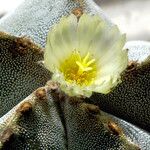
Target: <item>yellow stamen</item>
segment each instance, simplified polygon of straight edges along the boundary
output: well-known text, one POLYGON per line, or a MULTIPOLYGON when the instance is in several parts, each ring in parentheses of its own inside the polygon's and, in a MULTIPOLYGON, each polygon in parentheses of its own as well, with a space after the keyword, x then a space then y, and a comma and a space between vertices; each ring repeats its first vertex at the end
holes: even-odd
POLYGON ((87 66, 88 66, 95 62, 95 59, 90 60, 88 63, 87 61, 87 66))
POLYGON ((81 56, 78 51, 74 51, 60 66, 60 71, 64 74, 65 80, 71 83, 71 82, 75 82, 81 86, 86 85, 87 85, 91 84, 96 76, 96 74, 97 72, 95 59, 91 59, 91 56, 89 52, 87 54, 85 57, 81 57, 81 56))
POLYGON ((89 58, 90 54, 89 51, 83 60, 83 63, 87 63, 86 62, 89 58))

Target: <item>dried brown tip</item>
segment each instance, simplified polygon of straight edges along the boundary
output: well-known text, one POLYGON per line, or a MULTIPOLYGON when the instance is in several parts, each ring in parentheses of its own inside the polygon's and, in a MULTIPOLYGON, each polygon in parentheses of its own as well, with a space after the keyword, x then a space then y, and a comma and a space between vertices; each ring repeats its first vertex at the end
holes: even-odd
POLYGON ((40 48, 36 45, 29 39, 25 37, 15 37, 14 40, 12 47, 10 50, 13 54, 15 56, 17 56, 19 54, 21 56, 28 54, 29 51, 31 50, 36 53, 40 53, 38 54, 42 53, 42 49, 40 48))
POLYGON ((9 35, 7 33, 0 31, 0 36, 2 36, 9 35))
POLYGON ((100 113, 100 111, 99 107, 93 104, 82 103, 82 107, 85 108, 85 111, 93 115, 96 115, 100 113))
POLYGON ((137 145, 136 150, 143 150, 138 146, 137 145))
POLYGON ((123 134, 123 130, 114 122, 113 121, 109 121, 108 123, 108 127, 112 134, 117 135, 118 136, 123 134))
POLYGON ((83 99, 75 97, 68 97, 69 104, 73 105, 77 105, 83 102, 83 99))
POLYGON ((60 93, 59 92, 58 97, 60 101, 64 101, 65 99, 65 94, 64 93, 60 93))
POLYGON ((31 46, 31 41, 23 37, 19 37, 21 38, 17 38, 14 40, 15 44, 15 51, 19 53, 20 55, 24 55, 28 53, 28 47, 31 46))
POLYGON ((20 112, 22 114, 29 112, 32 110, 32 104, 29 102, 25 102, 19 107, 21 108, 17 109, 17 112, 20 112))
POLYGON ((75 8, 73 11, 72 9, 72 13, 79 19, 83 14, 83 9, 81 8, 75 8))
POLYGON ((130 72, 136 69, 136 68, 139 64, 138 65, 137 61, 131 61, 128 63, 127 72, 130 72))
POLYGON ((41 101, 46 100, 47 100, 46 89, 44 88, 38 88, 40 89, 36 90, 35 95, 37 96, 38 100, 43 100, 41 101))
POLYGON ((49 89, 55 91, 59 88, 59 84, 55 82, 51 81, 48 81, 47 84, 49 89))
POLYGON ((9 140, 12 136, 14 134, 12 129, 11 128, 7 128, 2 134, 0 137, 0 141, 3 143, 8 142, 6 141, 10 141, 9 140))

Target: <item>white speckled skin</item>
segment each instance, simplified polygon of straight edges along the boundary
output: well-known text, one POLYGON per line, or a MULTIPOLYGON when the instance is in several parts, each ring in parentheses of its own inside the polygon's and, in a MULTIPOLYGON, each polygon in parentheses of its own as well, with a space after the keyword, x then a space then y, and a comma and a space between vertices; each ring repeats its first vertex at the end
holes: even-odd
POLYGON ((129 49, 129 61, 137 61, 140 65, 131 71, 131 73, 126 73, 125 78, 124 78, 122 83, 115 88, 112 92, 107 95, 98 94, 94 94, 94 95, 91 99, 95 104, 99 104, 103 110, 104 110, 110 113, 126 120, 141 127, 142 128, 150 132, 150 79, 150 44, 149 42, 131 41, 127 43, 125 47, 129 49))
POLYGON ((129 60, 138 61, 140 63, 147 59, 147 58, 150 54, 150 42, 144 41, 130 41, 128 42, 127 42, 124 48, 130 49, 129 50, 129 60))
MULTIPOLYGON (((97 145, 101 138, 99 132, 94 135, 95 140, 93 142, 93 137, 87 131, 83 136, 81 132, 78 131, 78 128, 73 128, 77 122, 71 118, 77 115, 70 117, 67 113, 71 111, 76 111, 69 108, 68 104, 64 105, 67 109, 66 113, 66 120, 68 123, 65 128, 69 131, 65 131, 69 134, 67 135, 63 135, 65 134, 63 126, 60 121, 59 117, 57 113, 55 113, 56 109, 52 107, 53 103, 51 97, 50 99, 48 107, 51 110, 48 112, 54 111, 53 118, 56 114, 56 120, 59 122, 55 124, 59 126, 60 135, 56 133, 57 128, 52 128, 54 127, 49 118, 48 114, 44 114, 44 113, 40 106, 38 106, 36 111, 26 120, 27 122, 22 124, 25 128, 30 129, 22 135, 26 137, 30 136, 30 141, 18 141, 21 143, 17 143, 19 150, 26 149, 43 149, 47 148, 56 150, 62 149, 66 149, 66 141, 72 141, 69 143, 69 149, 72 150, 72 146, 74 146, 74 149, 77 148, 80 150, 87 149, 93 149, 93 144, 97 145), (40 130, 43 135, 41 139, 40 133, 36 131, 40 130), (75 136, 77 141, 71 140, 75 137, 72 136, 75 136), (50 130, 46 132, 46 126, 50 130), (83 139, 83 137, 87 137, 87 140, 83 139), (28 124, 31 120, 32 125, 28 124), (50 143, 52 139, 53 144, 50 143), (69 139, 64 139, 67 137, 69 139), (54 136, 51 135, 54 133, 54 136)), ((26 1, 13 12, 5 17, 0 21, 0 30, 3 31, 8 32, 14 35, 18 36, 22 36, 24 35, 32 39, 38 44, 43 47, 45 46, 46 37, 49 30, 54 23, 58 22, 61 16, 70 14, 73 9, 79 6, 79 3, 74 0, 24 0, 26 1)), ((127 136, 131 137, 131 140, 138 144, 142 150, 150 150, 150 135, 144 131, 122 120, 116 119, 123 128, 127 136)), ((101 15, 111 26, 113 24, 107 19, 99 7, 91 0, 85 0, 83 4, 84 11, 89 13, 101 15)), ((129 58, 134 59, 137 57, 143 60, 149 55, 144 49, 148 49, 149 51, 149 46, 143 44, 142 48, 143 50, 143 53, 138 52, 143 56, 139 56, 135 53, 140 46, 134 46, 138 48, 129 48, 130 44, 126 46, 134 52, 129 53, 129 58)), ((13 99, 6 104, 5 105, 5 111, 9 111, 12 107, 10 107, 10 103, 12 103, 13 99)), ((100 149, 106 149, 109 147, 105 147, 105 141, 100 149)), ((127 111, 127 113, 131 118, 133 114, 127 111)), ((112 149, 115 150, 120 150, 119 146, 112 149)), ((94 128, 94 125, 91 125, 90 132, 92 132, 92 128, 94 128)), ((134 117, 133 120, 138 120, 138 118, 134 117)), ((79 118, 81 124, 82 122, 82 118, 79 118)), ((88 125, 86 130, 89 131, 88 125)), ((123 107, 118 111, 122 111, 123 107)), ((98 150, 97 146, 94 150, 98 150)), ((29 95, 31 93, 25 93, 29 95)), ((99 105, 101 109, 101 104, 99 104, 99 105)), ((125 116, 119 116, 123 118, 125 116)), ((96 97, 97 101, 99 99, 96 97)), ((3 121, 1 119, 0 123, 3 121)), ((13 144, 17 145, 15 142, 13 144)))
MULTIPOLYGON (((41 0, 25 0, 25 3, 24 3, 17 9, 12 13, 8 15, 1 20, 0 21, 0 30, 8 32, 14 35, 21 36, 25 35, 30 37, 37 43, 44 47, 45 45, 47 34, 49 30, 54 24, 58 22, 61 17, 62 16, 70 14, 73 9, 81 6, 78 2, 74 2, 79 0, 41 0)), ((101 10, 95 3, 90 0, 86 0, 83 5, 84 8, 86 8, 84 12, 89 12, 93 14, 98 14, 105 18, 101 10)))

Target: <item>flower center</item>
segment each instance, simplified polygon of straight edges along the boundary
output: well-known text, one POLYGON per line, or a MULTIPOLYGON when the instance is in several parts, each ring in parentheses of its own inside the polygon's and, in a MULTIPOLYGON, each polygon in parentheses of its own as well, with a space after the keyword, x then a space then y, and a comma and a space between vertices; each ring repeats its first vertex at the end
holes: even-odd
POLYGON ((60 71, 64 74, 65 80, 71 83, 74 82, 76 82, 78 85, 83 86, 90 85, 94 80, 96 76, 97 71, 96 66, 96 62, 94 58, 93 60, 89 52, 87 53, 85 57, 81 57, 80 53, 77 51, 73 51, 71 55, 65 60, 61 63, 60 67, 60 71))

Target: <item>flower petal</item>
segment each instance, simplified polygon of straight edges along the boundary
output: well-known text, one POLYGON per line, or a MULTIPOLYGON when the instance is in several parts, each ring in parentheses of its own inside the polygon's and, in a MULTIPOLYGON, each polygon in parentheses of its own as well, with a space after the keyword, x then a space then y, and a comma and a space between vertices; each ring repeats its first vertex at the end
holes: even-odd
POLYGON ((69 83, 66 81, 65 80, 63 75, 60 71, 56 69, 53 75, 52 80, 56 82, 60 83, 60 87, 62 91, 63 91, 70 96, 78 96, 76 97, 80 96, 78 97, 82 96, 89 97, 92 95, 92 90, 88 88, 90 87, 86 86, 88 87, 82 87, 78 85, 74 82, 75 83, 69 83))
POLYGON ((52 71, 53 75, 52 79, 60 83, 60 88, 67 94, 71 96, 84 96, 88 97, 92 95, 92 92, 104 93, 105 94, 109 92, 115 86, 120 82, 120 75, 127 66, 128 60, 127 51, 122 51, 125 41, 125 35, 121 35, 117 27, 118 26, 108 26, 106 22, 101 18, 97 16, 91 16, 84 13, 80 18, 79 22, 77 24, 77 19, 73 14, 68 17, 63 17, 58 25, 55 26, 49 34, 48 39, 48 45, 46 46, 45 59, 45 63, 48 69, 52 71), (83 61, 79 62, 78 59, 72 59, 72 53, 76 50, 81 60, 83 59, 83 61), (83 71, 78 72, 78 68, 74 69, 76 63, 83 71), (94 73, 94 76, 87 76, 94 73), (90 66, 91 63, 96 63, 94 64, 90 66), (84 67, 87 67, 85 72, 84 67), (90 59, 87 61, 88 57, 90 59), (92 68, 95 66, 95 69, 92 68), (91 84, 84 84, 89 83, 91 84))
MULTIPOLYGON (((77 44, 76 34, 77 22, 77 18, 73 15, 68 16, 70 17, 63 17, 60 21, 60 23, 54 26, 52 30, 48 33, 47 43, 45 51, 44 59, 46 60, 45 62, 46 66, 52 64, 57 67, 61 61, 71 53, 75 48, 77 44), (51 58, 54 57, 56 58, 51 58), (57 60, 54 60, 55 59, 57 60)), ((52 67, 47 67, 50 68, 52 67)))
POLYGON ((122 50, 123 47, 125 42, 125 35, 122 35, 115 43, 110 50, 106 53, 105 53, 103 57, 100 57, 99 64, 99 72, 96 80, 95 81, 95 85, 97 85, 94 91, 106 94, 112 87, 116 86, 119 81, 121 72, 123 72, 123 69, 124 71, 126 67, 128 62, 128 57, 127 52, 126 50, 122 50))
POLYGON ((121 36, 119 40, 115 43, 108 53, 105 54, 104 57, 102 57, 99 61, 101 67, 100 68, 100 77, 106 76, 109 75, 113 76, 115 74, 119 74, 124 70, 125 70, 126 67, 128 62, 128 57, 127 52, 126 50, 122 50, 125 40, 125 36, 121 36))
POLYGON ((100 23, 95 31, 95 34, 93 38, 92 42, 90 46, 89 51, 92 51, 94 55, 94 57, 99 58, 97 59, 101 59, 105 57, 104 55, 106 55, 110 50, 114 44, 115 43, 119 40, 118 39, 120 36, 121 35, 117 27, 118 26, 112 26, 111 28, 103 21, 102 23, 101 21, 101 25, 100 23))
POLYGON ((99 24, 100 24, 101 20, 98 16, 92 16, 85 14, 83 14, 80 19, 78 24, 77 35, 78 41, 78 45, 77 49, 80 51, 83 56, 87 54, 85 53, 87 53, 91 43, 92 42, 95 31, 95 30, 99 24))
POLYGON ((49 36, 47 39, 47 43, 44 54, 44 64, 46 68, 52 72, 54 72, 54 66, 59 66, 59 64, 56 56, 55 56, 51 46, 51 43, 49 41, 49 36))

